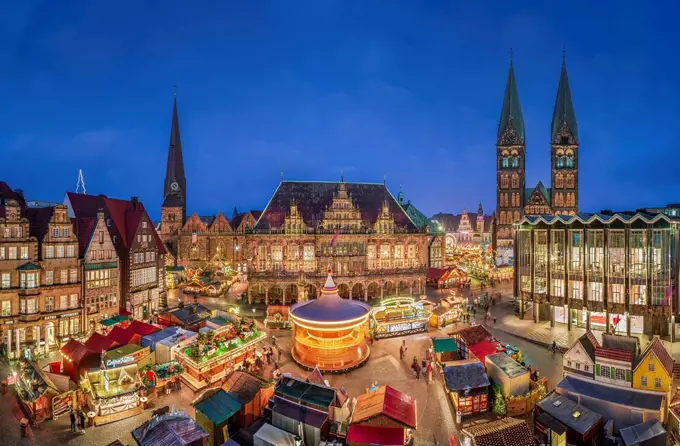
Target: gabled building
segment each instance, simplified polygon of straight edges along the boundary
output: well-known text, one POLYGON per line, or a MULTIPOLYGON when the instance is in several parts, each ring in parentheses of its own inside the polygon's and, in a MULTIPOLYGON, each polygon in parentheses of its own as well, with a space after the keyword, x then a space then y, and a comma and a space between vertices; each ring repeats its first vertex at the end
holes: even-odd
POLYGON ((79 246, 78 255, 82 263, 82 293, 84 297, 83 312, 83 331, 91 334, 99 331, 103 328, 98 322, 118 315, 120 299, 119 288, 119 258, 110 233, 106 225, 106 221, 103 209, 98 212, 96 217, 72 218, 74 232, 78 235, 79 246))
POLYGON ((613 349, 614 348, 601 348, 595 348, 595 380, 624 387, 632 387, 632 374, 633 356, 630 351, 613 349))
POLYGON ((649 390, 666 394, 667 401, 670 401, 673 378, 673 372, 674 360, 658 337, 654 337, 642 353, 633 370, 633 388, 643 390, 649 390))
POLYGON ((119 281, 120 307, 131 314, 135 320, 149 319, 160 307, 165 307, 165 267, 164 262, 165 248, 150 219, 142 203, 135 196, 128 200, 111 199, 103 195, 98 196, 72 193, 66 193, 64 204, 69 208, 69 215, 73 218, 96 218, 102 209, 108 230, 119 259, 119 281))
POLYGON ((592 332, 588 331, 575 342, 563 355, 563 373, 565 376, 570 375, 574 375, 586 377, 591 379, 595 379, 595 353, 596 349, 600 348, 600 344, 595 337, 592 332))
POLYGON ((440 213, 433 215, 431 219, 437 229, 446 234, 446 252, 447 256, 451 256, 458 248, 467 248, 478 247, 481 249, 491 244, 493 231, 494 219, 493 215, 485 215, 480 202, 476 214, 470 214, 464 208, 462 214, 440 213))

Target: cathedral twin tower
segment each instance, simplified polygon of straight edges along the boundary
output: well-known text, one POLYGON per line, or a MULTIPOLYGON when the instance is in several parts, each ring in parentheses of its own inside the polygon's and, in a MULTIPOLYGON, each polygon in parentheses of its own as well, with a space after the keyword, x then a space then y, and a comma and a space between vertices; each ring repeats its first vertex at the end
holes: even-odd
POLYGON ((524 123, 513 66, 511 61, 506 87, 497 138, 497 202, 496 213, 497 219, 496 234, 497 246, 511 246, 513 238, 513 225, 526 215, 575 215, 578 211, 578 151, 579 145, 577 124, 567 74, 566 62, 563 60, 557 95, 555 103, 550 132, 551 160, 551 188, 547 188, 540 182, 533 188, 525 188, 526 173, 525 166, 526 152, 524 123))

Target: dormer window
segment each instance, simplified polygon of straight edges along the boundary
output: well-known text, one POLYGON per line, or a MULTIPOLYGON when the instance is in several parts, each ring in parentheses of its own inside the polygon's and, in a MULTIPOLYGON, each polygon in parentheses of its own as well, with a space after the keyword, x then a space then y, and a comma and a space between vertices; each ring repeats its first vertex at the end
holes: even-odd
POLYGON ((144 221, 142 223, 142 228, 145 229, 147 228, 147 223, 148 222, 144 221))

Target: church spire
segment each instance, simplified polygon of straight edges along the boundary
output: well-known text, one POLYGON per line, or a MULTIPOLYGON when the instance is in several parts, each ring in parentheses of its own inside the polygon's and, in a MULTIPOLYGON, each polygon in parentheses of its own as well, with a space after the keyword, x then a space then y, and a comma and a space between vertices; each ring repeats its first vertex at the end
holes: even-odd
MULTIPOLYGON (((561 143, 560 137, 564 136, 562 130, 565 123, 567 127, 567 134, 573 137, 573 142, 578 144, 578 133, 577 124, 570 89, 566 65, 566 59, 563 52, 563 60, 557 95, 555 103, 551 127, 551 143, 561 143)), ((570 139, 566 135, 565 138, 570 139)))
POLYGON ((511 61, 506 86, 501 116, 499 123, 497 145, 519 144, 523 145, 525 141, 525 132, 524 123, 514 71, 512 59, 511 61))
POLYGON ((175 91, 169 146, 166 173, 164 185, 164 199, 171 195, 177 195, 186 196, 186 180, 184 170, 179 124, 177 108, 176 93, 175 91))

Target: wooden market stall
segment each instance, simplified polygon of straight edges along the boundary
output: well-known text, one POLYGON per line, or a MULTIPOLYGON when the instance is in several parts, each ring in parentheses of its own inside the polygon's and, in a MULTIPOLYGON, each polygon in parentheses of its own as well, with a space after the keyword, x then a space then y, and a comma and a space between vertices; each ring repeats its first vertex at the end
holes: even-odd
POLYGON ((91 368, 99 366, 101 359, 101 352, 93 351, 77 340, 71 339, 61 349, 63 373, 71 378, 76 383, 80 382, 80 377, 84 374, 91 368))
POLYGON ((58 416, 73 405, 73 392, 77 387, 67 376, 55 374, 41 370, 36 364, 22 359, 19 363, 19 372, 14 389, 18 402, 33 423, 40 424, 45 420, 58 416), (61 402, 65 403, 63 409, 61 402))
POLYGON ((504 397, 526 395, 530 390, 530 374, 527 369, 505 353, 494 353, 496 354, 487 355, 485 359, 486 369, 488 377, 498 384, 504 397))
POLYGON ((155 363, 160 364, 169 362, 177 359, 178 352, 183 348, 192 344, 198 338, 198 333, 180 329, 173 335, 165 338, 157 342, 155 346, 155 363))
POLYGON ((464 360, 454 361, 448 362, 443 364, 443 373, 445 386, 450 398, 454 405, 457 412, 462 416, 467 416, 485 412, 489 410, 489 403, 488 398, 490 382, 483 366, 481 362, 476 359, 466 359, 464 360))
POLYGON ((230 393, 234 397, 239 400, 242 406, 238 415, 238 426, 243 428, 249 426, 261 417, 275 391, 275 383, 250 373, 239 371, 234 371, 228 377, 226 381, 222 386, 223 390, 230 393))
POLYGON ((289 317, 289 307, 286 305, 269 305, 267 308, 267 313, 266 318, 264 322, 265 326, 270 329, 284 329, 291 328, 292 324, 289 317))
POLYGON ((207 446, 219 446, 223 444, 238 430, 237 415, 243 406, 234 396, 220 388, 207 391, 194 405, 195 409, 195 417, 197 424, 203 428, 208 434, 207 446))
POLYGON ((383 299, 379 305, 372 308, 370 315, 370 323, 373 334, 377 339, 406 335, 428 331, 428 320, 430 316, 430 312, 426 311, 422 303, 411 297, 395 297, 383 299))
POLYGON ((454 339, 449 337, 439 337, 435 338, 432 338, 432 342, 435 359, 440 363, 450 361, 459 360, 460 358, 458 352, 457 346, 454 339))
POLYGON ((95 414, 94 421, 95 425, 104 424, 133 416, 142 412, 140 405, 141 392, 144 386, 140 378, 138 365, 134 363, 114 368, 105 368, 88 372, 79 384, 86 398, 88 407, 95 414))
POLYGON ((152 355, 149 347, 142 347, 136 344, 128 344, 128 345, 117 347, 104 353, 104 362, 106 367, 110 368, 132 363, 136 363, 139 369, 141 369, 154 363, 154 355, 152 355))
POLYGON ((131 434, 139 446, 205 446, 208 437, 208 433, 183 411, 176 411, 165 415, 155 417, 133 430, 131 434))

